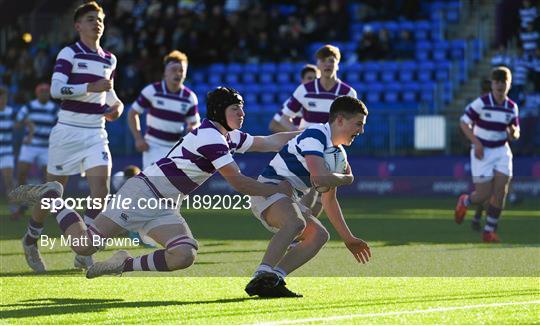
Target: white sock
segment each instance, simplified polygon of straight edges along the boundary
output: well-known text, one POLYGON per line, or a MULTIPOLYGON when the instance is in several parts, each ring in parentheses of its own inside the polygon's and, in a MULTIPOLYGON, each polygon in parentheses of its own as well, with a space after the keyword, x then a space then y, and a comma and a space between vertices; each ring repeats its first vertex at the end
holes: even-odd
POLYGON ((287 277, 287 272, 282 269, 278 267, 276 267, 275 269, 274 267, 274 272, 279 275, 282 279, 285 279, 286 275, 287 277))
POLYGON ((257 275, 263 272, 266 272, 275 273, 272 267, 266 264, 262 263, 261 263, 256 270, 254 274, 254 276, 258 276, 257 275))

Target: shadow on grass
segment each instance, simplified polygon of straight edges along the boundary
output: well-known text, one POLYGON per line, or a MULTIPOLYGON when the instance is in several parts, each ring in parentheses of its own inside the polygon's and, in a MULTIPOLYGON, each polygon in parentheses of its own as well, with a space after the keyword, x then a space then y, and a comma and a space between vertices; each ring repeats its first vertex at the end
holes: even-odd
POLYGON ((240 298, 194 301, 125 301, 122 299, 86 299, 64 298, 41 298, 21 301, 15 304, 1 305, 1 307, 16 308, 12 310, 0 311, 0 319, 34 317, 81 313, 93 313, 103 311, 108 309, 158 307, 210 304, 222 304, 235 303, 253 300, 257 300, 257 298, 240 297, 240 298))

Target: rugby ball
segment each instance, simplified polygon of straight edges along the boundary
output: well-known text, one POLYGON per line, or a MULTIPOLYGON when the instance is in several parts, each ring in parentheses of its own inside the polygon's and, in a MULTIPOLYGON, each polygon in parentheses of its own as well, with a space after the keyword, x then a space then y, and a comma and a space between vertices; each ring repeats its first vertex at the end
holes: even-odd
POLYGON ((325 162, 326 167, 328 168, 330 172, 339 173, 345 173, 347 166, 347 156, 346 152, 340 144, 338 147, 331 147, 325 150, 324 156, 325 162))
MULTIPOLYGON (((324 157, 326 166, 329 171, 335 173, 345 173, 347 168, 347 156, 346 152, 341 145, 337 147, 331 147, 325 150, 324 157)), ((319 186, 315 188, 317 192, 322 193, 329 191, 330 187, 319 186)))

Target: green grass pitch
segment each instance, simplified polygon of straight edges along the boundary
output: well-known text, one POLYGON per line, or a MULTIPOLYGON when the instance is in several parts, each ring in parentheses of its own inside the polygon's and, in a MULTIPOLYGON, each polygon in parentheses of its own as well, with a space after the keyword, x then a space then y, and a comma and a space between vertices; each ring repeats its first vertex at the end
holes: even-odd
MULTIPOLYGON (((200 245, 196 264, 187 270, 170 273, 133 273, 118 277, 106 277, 90 280, 85 279, 83 273, 72 268, 73 254, 66 247, 41 248, 50 272, 43 275, 34 275, 25 264, 20 245, 20 238, 24 232, 26 220, 12 222, 3 216, 0 228, 0 323, 6 324, 309 324, 540 324, 540 204, 531 199, 504 211, 500 224, 501 244, 481 244, 479 234, 469 228, 470 219, 458 226, 452 220, 455 198, 394 198, 364 197, 342 200, 342 207, 353 232, 370 243, 373 255, 371 262, 366 265, 357 264, 333 231, 332 238, 315 259, 288 277, 288 285, 294 291, 304 294, 304 298, 266 300, 250 298, 242 290, 260 259, 271 235, 246 210, 230 211, 189 210, 183 213, 200 245)), ((59 227, 49 217, 44 232, 50 236, 59 236, 59 227)), ((96 254, 97 261, 109 257, 116 247, 96 254)), ((145 253, 151 248, 126 248, 134 255, 145 253)), ((329 221, 322 216, 323 223, 332 231, 329 221)), ((6 213, 6 206, 2 205, 2 216, 6 213)))

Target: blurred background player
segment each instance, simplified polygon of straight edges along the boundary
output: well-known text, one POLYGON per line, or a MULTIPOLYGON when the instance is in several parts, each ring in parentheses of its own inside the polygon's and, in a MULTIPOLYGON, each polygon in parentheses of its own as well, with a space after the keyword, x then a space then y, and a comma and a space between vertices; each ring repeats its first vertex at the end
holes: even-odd
POLYGON ((138 151, 143 153, 143 170, 165 156, 169 151, 182 136, 198 126, 200 122, 198 110, 198 100, 196 94, 183 84, 186 77, 188 65, 188 58, 184 53, 175 50, 165 56, 163 62, 165 67, 163 80, 146 86, 141 92, 138 98, 133 104, 128 114, 128 124, 135 141, 135 146, 138 151), (147 109, 147 125, 145 135, 141 134, 139 115, 143 114, 147 109))
POLYGON ((317 50, 315 55, 317 62, 317 66, 320 71, 320 78, 308 83, 300 85, 295 91, 285 107, 282 111, 283 113, 281 123, 292 129, 293 125, 287 125, 288 117, 292 119, 300 115, 302 117, 299 128, 304 129, 311 125, 318 123, 324 123, 328 122, 330 107, 334 99, 342 95, 357 97, 356 91, 351 87, 337 78, 337 73, 341 56, 339 48, 331 45, 326 45, 317 50))
MULTIPOLYGON (((364 263, 368 261, 371 254, 367 243, 353 235, 347 225, 336 197, 336 187, 351 184, 354 178, 349 165, 345 174, 330 172, 325 164, 325 150, 342 145, 350 146, 356 137, 364 132, 368 110, 360 100, 349 96, 340 96, 332 103, 329 115, 329 122, 310 126, 299 135, 287 143, 273 159, 257 179, 261 182, 276 184, 283 180, 289 181, 297 192, 306 193, 312 187, 326 187, 331 188, 321 195, 324 209, 331 223, 357 261, 364 263)), ((287 275, 312 259, 329 239, 328 231, 324 227, 298 199, 295 195, 291 197, 278 193, 269 197, 251 196, 253 214, 269 230, 275 233, 270 242, 261 263, 255 272, 253 279, 246 285, 246 291, 250 296, 257 295, 261 297, 295 297, 302 296, 287 289, 284 279, 287 275), (301 239, 300 243, 289 249, 289 245, 296 239, 301 239)))
MULTIPOLYGON (((290 197, 292 193, 292 186, 286 180, 277 185, 262 183, 243 175, 231 154, 249 151, 260 152, 276 152, 298 133, 294 132, 276 134, 268 136, 252 136, 240 131, 244 120, 243 97, 232 88, 219 87, 207 95, 207 117, 198 128, 193 130, 174 146, 166 156, 126 182, 118 192, 118 196, 132 199, 132 203, 139 203, 140 199, 157 198, 172 199, 174 203, 180 196, 188 195, 218 171, 235 190, 248 195, 270 196, 278 192, 290 197)), ((124 209, 110 204, 97 218, 94 225, 85 226, 77 212, 66 208, 55 214, 64 235, 76 238, 83 236, 109 238, 127 231, 142 230, 158 243, 164 247, 149 254, 133 258, 125 251, 119 251, 106 261, 97 262, 88 269, 86 276, 92 278, 108 274, 118 274, 135 271, 170 271, 187 268, 193 264, 198 248, 198 244, 178 209, 174 206, 151 209, 135 205, 124 209)), ((20 186, 11 195, 12 200, 38 201, 42 198, 57 198, 62 196, 63 188, 59 183, 50 182, 44 185, 32 186, 20 186)), ((99 250, 91 243, 82 243, 71 248, 81 255, 89 255, 99 250)))
MULTIPOLYGON (((301 114, 293 118, 283 115, 283 110, 287 105, 290 98, 285 101, 280 109, 273 117, 269 125, 269 129, 274 133, 278 132, 299 130, 298 129, 301 119, 301 114), (284 122, 281 121, 282 117, 284 117, 284 122)), ((320 77, 320 72, 316 66, 311 64, 306 64, 302 69, 300 73, 301 81, 302 84, 305 84, 314 80, 320 77)))
MULTIPOLYGON (((8 89, 0 85, 0 171, 4 190, 6 195, 12 190, 14 181, 13 178, 14 159, 13 144, 13 130, 15 123, 16 112, 13 108, 7 105, 8 97, 8 89)), ((10 204, 9 208, 10 212, 10 218, 14 220, 19 218, 17 205, 10 204)))
POLYGON ((461 224, 466 214, 468 206, 472 204, 479 205, 489 200, 486 211, 487 215, 486 223, 484 227, 483 242, 500 242, 499 238, 496 233, 499 218, 504 207, 507 194, 512 175, 512 152, 507 140, 518 140, 520 135, 518 107, 507 95, 511 86, 512 78, 510 70, 505 67, 501 66, 493 69, 491 75, 491 92, 478 98, 469 105, 461 119, 460 127, 472 144, 471 153, 471 169, 475 190, 470 194, 463 194, 459 197, 455 212, 455 222, 461 224))
MULTIPOLYGON (((26 128, 26 133, 20 151, 17 166, 18 185, 26 184, 28 174, 34 162, 42 173, 42 179, 46 179, 47 169, 49 136, 53 127, 56 123, 59 108, 54 102, 50 100, 50 85, 47 83, 41 83, 36 86, 35 91, 36 99, 31 101, 21 108, 17 114, 17 125, 23 124, 26 128)), ((19 209, 20 215, 24 215, 26 207, 22 205, 19 209)))
POLYGON ((135 176, 141 172, 140 168, 134 165, 128 165, 121 171, 119 171, 113 175, 111 181, 114 191, 117 192, 128 179, 135 176))
MULTIPOLYGON (((286 129, 293 130, 294 126, 290 120, 299 116, 302 118, 298 129, 304 129, 316 123, 327 123, 331 105, 334 99, 340 96, 345 95, 357 98, 357 93, 353 88, 337 78, 337 74, 341 57, 340 48, 327 44, 317 50, 315 57, 317 61, 317 67, 320 72, 320 77, 310 82, 300 85, 295 91, 282 110, 283 113, 280 122, 286 129)), ((313 188, 305 196, 302 201, 305 205, 311 209, 314 216, 319 216, 322 211, 322 205, 320 196, 313 188)))
MULTIPOLYGON (((95 2, 87 2, 76 9, 74 13, 74 27, 80 39, 75 43, 63 48, 57 56, 52 77, 51 90, 52 97, 62 100, 59 111, 57 124, 53 127, 49 140, 49 150, 47 170, 47 181, 56 181, 65 186, 70 175, 81 173, 86 174, 92 199, 100 198, 102 202, 108 193, 112 162, 105 125, 105 121, 112 121, 118 118, 123 110, 123 104, 118 98, 113 88, 113 80, 117 62, 115 55, 101 48, 100 41, 104 31, 104 21, 105 15, 102 8, 95 2)), ((35 272, 44 272, 46 268, 36 243, 43 230, 43 222, 49 211, 40 209, 40 205, 35 205, 23 242, 23 247, 27 263, 35 272)), ((93 262, 91 256, 76 255, 74 265, 78 268, 88 268, 93 262)), ((102 209, 93 207, 84 211, 84 223, 90 225, 102 209)))

